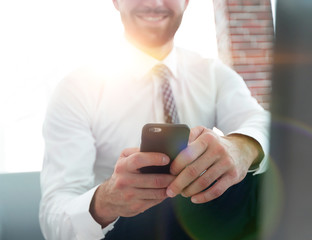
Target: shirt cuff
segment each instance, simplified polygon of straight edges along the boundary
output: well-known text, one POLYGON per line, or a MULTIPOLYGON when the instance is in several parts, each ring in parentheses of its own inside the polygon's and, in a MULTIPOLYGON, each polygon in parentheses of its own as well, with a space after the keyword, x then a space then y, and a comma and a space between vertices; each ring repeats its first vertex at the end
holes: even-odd
POLYGON ((262 173, 266 171, 268 167, 268 164, 269 160, 267 154, 265 154, 264 158, 263 158, 258 166, 252 169, 250 169, 249 168, 248 173, 253 173, 253 175, 261 174, 262 173))
POLYGON ((113 229, 115 223, 118 219, 104 228, 102 229, 101 225, 96 222, 91 215, 89 211, 90 204, 93 196, 98 186, 96 186, 87 192, 77 198, 71 203, 65 213, 70 217, 75 234, 78 239, 103 239, 106 233, 113 229))
POLYGON ((259 165, 254 167, 254 168, 248 170, 248 173, 253 173, 253 175, 260 174, 266 171, 268 167, 268 165, 269 157, 268 159, 269 153, 269 143, 266 137, 261 133, 257 133, 253 130, 252 129, 250 130, 246 128, 247 129, 241 129, 241 130, 229 133, 230 134, 241 134, 252 138, 256 140, 260 145, 261 146, 264 153, 264 156, 259 165))

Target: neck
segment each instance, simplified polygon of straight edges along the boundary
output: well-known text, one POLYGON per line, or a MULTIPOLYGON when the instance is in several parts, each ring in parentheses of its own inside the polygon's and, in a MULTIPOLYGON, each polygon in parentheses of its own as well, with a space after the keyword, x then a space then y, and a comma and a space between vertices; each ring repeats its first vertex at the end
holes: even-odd
POLYGON ((173 40, 170 41, 161 46, 153 47, 143 46, 145 45, 140 44, 136 41, 127 36, 126 37, 128 40, 130 42, 136 47, 147 54, 158 60, 162 60, 170 53, 173 48, 173 40))

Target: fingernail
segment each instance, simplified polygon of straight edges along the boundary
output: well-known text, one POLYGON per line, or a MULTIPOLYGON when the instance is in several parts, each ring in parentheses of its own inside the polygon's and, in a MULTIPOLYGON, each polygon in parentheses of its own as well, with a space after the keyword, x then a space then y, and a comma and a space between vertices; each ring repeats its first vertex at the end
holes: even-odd
POLYGON ((185 193, 182 192, 181 195, 186 198, 188 197, 186 196, 185 193))
POLYGON ((163 156, 162 161, 164 165, 169 163, 170 160, 166 157, 164 157, 163 156))
POLYGON ((193 203, 199 203, 198 199, 196 197, 192 197, 191 200, 193 203))
POLYGON ((171 189, 167 189, 166 194, 170 197, 172 198, 176 196, 176 195, 171 189))

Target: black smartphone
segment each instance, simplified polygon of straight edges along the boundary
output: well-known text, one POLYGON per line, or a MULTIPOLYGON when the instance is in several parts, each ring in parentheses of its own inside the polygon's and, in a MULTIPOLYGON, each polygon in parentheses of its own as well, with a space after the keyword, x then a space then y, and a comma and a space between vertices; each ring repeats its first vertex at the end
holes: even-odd
POLYGON ((174 124, 151 123, 144 125, 142 130, 140 150, 142 152, 158 152, 163 153, 169 156, 170 160, 169 164, 165 166, 150 166, 141 168, 140 171, 143 173, 170 173, 170 164, 183 149, 187 147, 190 131, 189 127, 184 124, 174 124))

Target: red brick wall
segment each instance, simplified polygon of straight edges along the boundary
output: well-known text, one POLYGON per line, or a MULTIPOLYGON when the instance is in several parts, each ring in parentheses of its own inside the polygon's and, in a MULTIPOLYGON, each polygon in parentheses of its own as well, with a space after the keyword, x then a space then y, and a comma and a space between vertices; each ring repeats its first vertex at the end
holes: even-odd
POLYGON ((214 0, 216 25, 219 48, 219 55, 226 63, 231 62, 233 67, 244 79, 247 85, 250 89, 252 93, 263 107, 268 109, 269 105, 271 85, 271 69, 273 42, 273 24, 270 0, 214 0), (224 53, 224 34, 226 31, 229 36, 227 54, 224 53), (231 58, 230 62, 227 58, 231 58))

